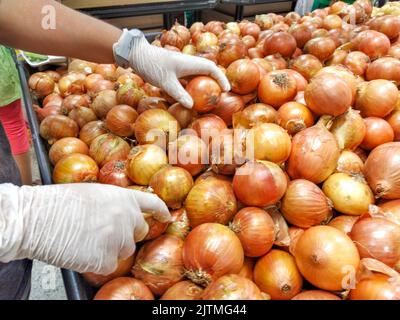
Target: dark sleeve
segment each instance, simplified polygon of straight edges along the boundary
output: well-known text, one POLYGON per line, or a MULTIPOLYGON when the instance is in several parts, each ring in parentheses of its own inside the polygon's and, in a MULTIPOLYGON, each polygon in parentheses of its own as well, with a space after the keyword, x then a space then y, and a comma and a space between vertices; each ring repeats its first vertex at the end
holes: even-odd
POLYGON ((2 124, 0 122, 0 183, 11 183, 15 185, 21 186, 21 181, 19 172, 11 152, 10 146, 7 137, 3 128, 2 124))

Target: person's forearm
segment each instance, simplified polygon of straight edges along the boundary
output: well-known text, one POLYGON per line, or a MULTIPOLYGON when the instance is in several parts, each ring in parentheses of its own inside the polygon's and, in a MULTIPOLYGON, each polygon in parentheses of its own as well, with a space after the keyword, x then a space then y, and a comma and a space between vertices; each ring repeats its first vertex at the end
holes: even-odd
POLYGON ((38 53, 73 57, 100 63, 114 63, 112 44, 116 43, 123 32, 120 29, 101 21, 75 11, 52 0, 0 0, 0 43, 8 46, 38 53), (48 21, 46 14, 42 13, 43 6, 53 5, 56 14, 55 19, 55 29, 51 29, 43 28, 43 21, 48 21))

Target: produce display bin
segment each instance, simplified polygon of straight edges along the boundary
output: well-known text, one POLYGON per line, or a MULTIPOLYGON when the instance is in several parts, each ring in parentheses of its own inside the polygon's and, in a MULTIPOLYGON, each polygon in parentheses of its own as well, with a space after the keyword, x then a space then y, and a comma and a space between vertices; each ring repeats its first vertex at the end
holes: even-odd
MULTIPOLYGON (((245 5, 250 5, 267 4, 271 3, 288 2, 288 0, 220 0, 219 3, 222 4, 231 4, 236 5, 236 8, 234 18, 237 21, 243 20, 244 8, 245 5)), ((294 10, 295 6, 296 6, 297 0, 292 0, 292 10, 294 10)), ((221 13, 225 13, 227 12, 223 12, 221 13)))

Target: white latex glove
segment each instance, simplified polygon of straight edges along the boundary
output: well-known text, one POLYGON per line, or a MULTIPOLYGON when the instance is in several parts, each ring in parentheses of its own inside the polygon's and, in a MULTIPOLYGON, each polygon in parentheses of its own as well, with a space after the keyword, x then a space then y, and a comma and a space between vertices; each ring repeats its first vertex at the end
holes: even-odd
POLYGON ((148 232, 148 226, 143 217, 142 212, 157 212, 156 218, 164 222, 170 219, 169 211, 165 204, 155 195, 108 185, 92 184, 80 184, 27 187, 19 187, 9 184, 1 184, 0 189, 0 262, 7 262, 26 258, 36 259, 55 266, 82 272, 93 272, 99 274, 109 274, 116 269, 118 258, 126 259, 135 252, 135 241, 143 240, 148 232))
POLYGON ((130 53, 130 61, 132 69, 145 80, 153 85, 163 89, 170 96, 187 108, 192 108, 193 104, 192 98, 182 86, 178 79, 184 77, 192 75, 208 75, 217 80, 223 91, 229 91, 231 87, 224 73, 211 61, 204 58, 192 56, 171 51, 149 44, 145 37, 144 36, 135 40, 130 53))

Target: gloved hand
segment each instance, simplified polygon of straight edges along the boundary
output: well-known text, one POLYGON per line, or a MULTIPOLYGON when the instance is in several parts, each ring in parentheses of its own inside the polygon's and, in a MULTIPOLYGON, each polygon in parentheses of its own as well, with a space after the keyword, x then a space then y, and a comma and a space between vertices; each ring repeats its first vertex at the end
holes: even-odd
POLYGON ((131 51, 129 60, 134 71, 146 81, 157 87, 161 88, 169 95, 184 106, 188 108, 192 108, 193 104, 192 98, 182 86, 178 79, 184 77, 192 75, 209 75, 218 81, 223 91, 230 91, 230 84, 223 72, 211 61, 207 59, 174 52, 149 44, 145 37, 143 36, 134 40, 131 51))
POLYGON ((148 226, 143 217, 142 212, 156 213, 155 218, 163 222, 168 221, 170 216, 167 206, 155 195, 108 185, 92 184, 80 184, 27 187, 19 187, 9 184, 1 184, 0 189, 0 262, 7 262, 26 258, 39 260, 56 266, 81 272, 91 272, 107 275, 116 270, 118 258, 125 259, 135 252, 135 241, 143 240, 148 231, 148 226))

